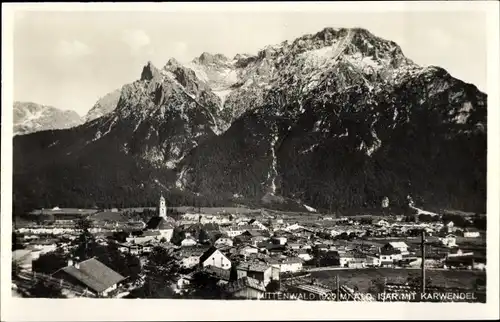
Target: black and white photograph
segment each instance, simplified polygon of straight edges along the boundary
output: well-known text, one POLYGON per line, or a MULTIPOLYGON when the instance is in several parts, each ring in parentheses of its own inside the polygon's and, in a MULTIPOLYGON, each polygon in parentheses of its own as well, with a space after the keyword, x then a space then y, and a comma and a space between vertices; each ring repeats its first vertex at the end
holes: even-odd
POLYGON ((106 299, 125 307, 135 299, 189 300, 174 302, 188 304, 193 300, 251 300, 286 303, 341 302, 453 303, 485 305, 499 299, 487 291, 498 287, 498 216, 497 193, 490 196, 492 184, 491 141, 491 109, 498 109, 498 87, 492 87, 490 46, 491 20, 484 5, 476 10, 411 10, 408 3, 399 10, 336 10, 317 2, 311 10, 287 10, 286 2, 270 10, 229 10, 220 3, 176 11, 163 2, 163 10, 119 9, 102 9, 83 2, 73 10, 39 4, 29 10, 10 4, 11 60, 1 64, 11 64, 12 78, 2 82, 2 243, 2 272, 11 266, 8 297, 22 299, 106 299), (4 164, 4 143, 12 157, 4 164), (8 101, 4 100, 6 82, 10 83, 8 101), (493 94, 497 106, 489 104, 493 94))

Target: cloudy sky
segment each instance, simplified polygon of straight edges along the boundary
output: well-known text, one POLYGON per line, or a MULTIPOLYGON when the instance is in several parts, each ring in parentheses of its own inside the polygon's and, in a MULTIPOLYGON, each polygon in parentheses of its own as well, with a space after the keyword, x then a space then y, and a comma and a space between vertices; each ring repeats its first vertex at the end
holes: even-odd
POLYGON ((421 65, 438 65, 444 67, 455 77, 476 85, 480 89, 486 92, 486 64, 487 40, 485 15, 480 12, 415 12, 409 13, 385 12, 371 13, 337 12, 325 10, 318 12, 122 12, 50 12, 46 11, 16 12, 14 26, 14 99, 49 105, 62 109, 71 109, 83 116, 101 96, 139 78, 143 66, 149 59, 158 67, 162 67, 171 56, 182 62, 190 60, 204 52, 221 53, 231 58, 238 53, 255 53, 264 46, 294 39, 305 34, 318 32, 325 27, 363 27, 380 37, 392 40, 399 44, 406 56, 421 65))

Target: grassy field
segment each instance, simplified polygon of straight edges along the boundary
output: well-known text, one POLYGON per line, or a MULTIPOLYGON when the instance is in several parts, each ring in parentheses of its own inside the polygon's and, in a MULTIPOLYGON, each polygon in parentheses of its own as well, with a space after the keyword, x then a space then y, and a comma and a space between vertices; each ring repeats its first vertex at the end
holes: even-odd
MULTIPOLYGON (((387 278, 387 283, 394 283, 405 282, 409 276, 419 275, 420 270, 380 268, 378 269, 338 270, 328 271, 311 272, 311 275, 317 278, 325 284, 329 284, 333 283, 335 276, 339 276, 341 283, 352 287, 356 286, 360 292, 367 292, 370 286, 371 281, 380 278, 387 278)), ((432 285, 439 286, 455 287, 473 289, 477 278, 481 277, 485 278, 485 272, 477 271, 428 270, 425 275, 432 279, 432 285)))

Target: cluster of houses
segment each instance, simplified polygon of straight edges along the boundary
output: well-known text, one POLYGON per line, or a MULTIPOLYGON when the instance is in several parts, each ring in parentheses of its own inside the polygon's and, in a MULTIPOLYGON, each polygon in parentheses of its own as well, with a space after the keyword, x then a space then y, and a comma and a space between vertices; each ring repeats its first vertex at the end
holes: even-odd
MULTIPOLYGON (((211 215, 201 214, 184 214, 177 220, 167 216, 166 200, 161 196, 158 215, 145 222, 131 221, 119 212, 114 210, 103 212, 72 210, 70 214, 73 221, 82 213, 93 222, 90 230, 100 241, 107 242, 113 233, 122 232, 127 234, 124 240, 116 241, 119 251, 145 258, 157 246, 170 249, 186 273, 177 281, 177 291, 181 293, 192 277, 193 272, 201 270, 215 278, 235 297, 251 297, 264 291, 271 281, 279 281, 281 276, 306 270, 319 270, 323 266, 334 266, 350 268, 385 267, 421 265, 421 256, 418 249, 411 249, 404 241, 396 240, 387 242, 383 245, 350 243, 337 239, 341 235, 382 237, 391 234, 401 236, 415 229, 424 229, 428 234, 437 236, 440 243, 450 250, 435 256, 426 254, 426 265, 453 266, 459 260, 473 256, 473 252, 463 251, 457 247, 456 234, 461 233, 464 238, 476 238, 480 236, 475 230, 459 230, 451 223, 407 223, 397 219, 391 222, 384 219, 377 220, 368 225, 352 219, 337 221, 335 225, 321 224, 304 225, 297 222, 287 222, 278 216, 270 216, 266 213, 251 217, 226 214, 211 215), (232 269, 237 271, 237 279, 232 281, 229 277, 232 269), (182 237, 173 244, 174 235, 180 232, 182 237), (204 229, 205 237, 201 240, 200 229, 204 229)), ((106 267, 96 259, 79 262, 73 261, 57 272, 57 277, 86 288, 98 296, 110 296, 126 278, 106 267)), ((71 240, 80 232, 74 227, 70 228, 69 221, 63 224, 49 227, 24 227, 16 230, 24 236, 27 247, 35 257, 62 246, 53 236, 62 236, 71 240), (41 235, 53 237, 40 238, 41 235)), ((26 262, 27 255, 23 253, 17 256, 26 262)), ((325 218, 323 222, 332 223, 332 218, 325 218)), ((51 214, 58 213, 61 209, 52 209, 51 214)))

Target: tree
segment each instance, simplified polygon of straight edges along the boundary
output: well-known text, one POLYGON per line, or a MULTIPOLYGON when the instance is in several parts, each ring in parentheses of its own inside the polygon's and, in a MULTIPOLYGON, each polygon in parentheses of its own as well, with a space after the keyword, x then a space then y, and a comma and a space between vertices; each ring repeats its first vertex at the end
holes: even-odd
POLYGON ((46 253, 47 254, 41 254, 40 257, 32 262, 32 271, 37 272, 43 273, 48 275, 52 274, 63 267, 67 266, 67 257, 60 249, 55 251, 46 253))
POLYGON ((272 279, 266 287, 266 291, 269 292, 278 292, 280 289, 280 282, 277 280, 272 279))
POLYGON ((111 237, 117 241, 122 243, 126 242, 126 238, 130 235, 126 232, 122 231, 117 231, 119 232, 113 232, 113 236, 111 237))
POLYGON ((222 287, 218 283, 218 279, 211 276, 202 271, 194 273, 190 283, 186 289, 186 297, 193 299, 221 299, 225 297, 225 293, 222 287))
POLYGON ((75 227, 79 230, 85 232, 89 231, 90 228, 92 228, 92 223, 89 219, 85 218, 82 218, 77 221, 76 220, 75 227))
POLYGON ((155 247, 149 256, 143 270, 145 278, 144 285, 135 292, 135 296, 145 298, 170 298, 174 297, 173 284, 178 280, 180 268, 176 259, 169 251, 162 247, 155 247))
POLYGON ((76 260, 82 261, 93 257, 98 255, 102 251, 101 247, 96 241, 93 235, 87 230, 83 230, 83 231, 74 242, 73 245, 76 245, 76 248, 73 249, 72 255, 76 260))
POLYGON ((19 236, 16 232, 12 232, 12 251, 14 251, 20 249, 24 249, 24 247, 21 241, 19 236))
POLYGON ((52 283, 50 283, 42 281, 38 281, 35 285, 32 286, 29 290, 30 297, 43 298, 65 298, 60 287, 56 286, 52 283))
POLYGON ((484 289, 486 286, 486 280, 484 276, 481 276, 476 279, 474 284, 475 290, 484 289))
POLYGON ((180 229, 177 227, 175 228, 174 228, 172 237, 171 242, 175 245, 180 245, 182 241, 185 237, 185 232, 180 229))
POLYGON ((230 278, 229 276, 230 281, 235 281, 238 279, 237 268, 238 264, 239 266, 239 261, 233 261, 231 265, 230 272, 230 278))
POLYGON ((210 237, 205 229, 200 229, 199 234, 198 241, 199 239, 200 243, 205 243, 210 240, 210 237))

